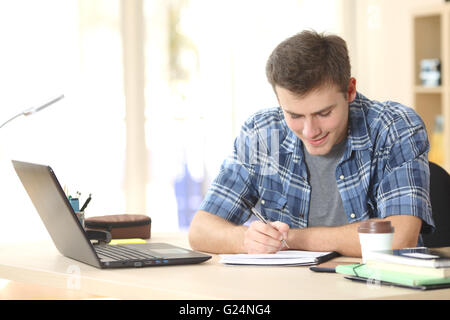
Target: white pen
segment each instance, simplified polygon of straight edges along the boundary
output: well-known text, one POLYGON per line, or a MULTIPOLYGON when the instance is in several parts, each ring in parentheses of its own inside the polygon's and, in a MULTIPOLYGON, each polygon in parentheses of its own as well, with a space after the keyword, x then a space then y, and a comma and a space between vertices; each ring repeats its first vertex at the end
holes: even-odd
MULTIPOLYGON (((247 200, 242 198, 243 201, 253 214, 261 221, 266 224, 269 224, 269 222, 255 209, 247 200)), ((281 239, 282 243, 288 248, 290 248, 285 240, 286 239, 281 239)))

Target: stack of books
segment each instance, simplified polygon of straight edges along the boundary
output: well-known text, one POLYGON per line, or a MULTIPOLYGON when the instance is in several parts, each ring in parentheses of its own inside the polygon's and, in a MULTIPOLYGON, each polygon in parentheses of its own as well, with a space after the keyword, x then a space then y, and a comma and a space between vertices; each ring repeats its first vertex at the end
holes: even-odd
POLYGON ((450 287, 450 247, 438 248, 433 248, 419 247, 387 251, 381 251, 373 253, 366 264, 348 265, 341 265, 336 268, 336 272, 346 275, 346 278, 358 281, 364 281, 372 284, 377 283, 382 284, 399 286, 425 290, 430 289, 446 288, 450 287))

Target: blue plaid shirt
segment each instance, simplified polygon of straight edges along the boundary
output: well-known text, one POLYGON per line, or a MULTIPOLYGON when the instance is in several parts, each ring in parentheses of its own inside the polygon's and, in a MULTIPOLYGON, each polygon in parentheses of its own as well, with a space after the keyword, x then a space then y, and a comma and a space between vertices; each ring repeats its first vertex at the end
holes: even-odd
MULTIPOLYGON (((424 123, 412 109, 394 102, 382 102, 372 101, 357 92, 356 98, 350 105, 348 136, 345 152, 336 169, 336 180, 349 224, 371 218, 383 218, 393 215, 410 215, 419 217, 423 220, 421 233, 429 233, 434 227, 429 196, 429 170, 427 157, 429 145, 424 123)), ((255 205, 268 220, 284 222, 292 228, 307 228, 311 189, 308 178, 302 142, 287 126, 281 108, 277 107, 260 111, 247 120, 235 141, 233 154, 224 161, 218 174, 209 189, 201 205, 200 209, 217 215, 236 224, 243 224, 250 218, 251 214, 242 198, 255 205)))

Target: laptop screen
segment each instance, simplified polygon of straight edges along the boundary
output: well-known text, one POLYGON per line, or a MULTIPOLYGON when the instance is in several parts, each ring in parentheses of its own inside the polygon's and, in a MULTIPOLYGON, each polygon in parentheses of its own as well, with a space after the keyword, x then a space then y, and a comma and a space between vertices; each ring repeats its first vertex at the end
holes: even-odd
POLYGON ((59 252, 65 256, 99 267, 100 263, 92 245, 87 238, 83 228, 75 214, 56 177, 53 171, 49 166, 12 160, 16 172, 52 239, 59 252))

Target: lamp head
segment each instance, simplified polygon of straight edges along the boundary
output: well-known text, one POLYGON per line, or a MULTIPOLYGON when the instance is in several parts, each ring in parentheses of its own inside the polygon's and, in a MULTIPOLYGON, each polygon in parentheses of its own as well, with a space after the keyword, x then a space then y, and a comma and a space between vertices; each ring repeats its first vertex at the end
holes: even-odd
POLYGON ((25 110, 21 113, 25 116, 28 116, 38 112, 55 103, 60 100, 64 98, 64 95, 62 95, 48 102, 43 105, 38 107, 33 107, 25 110))

